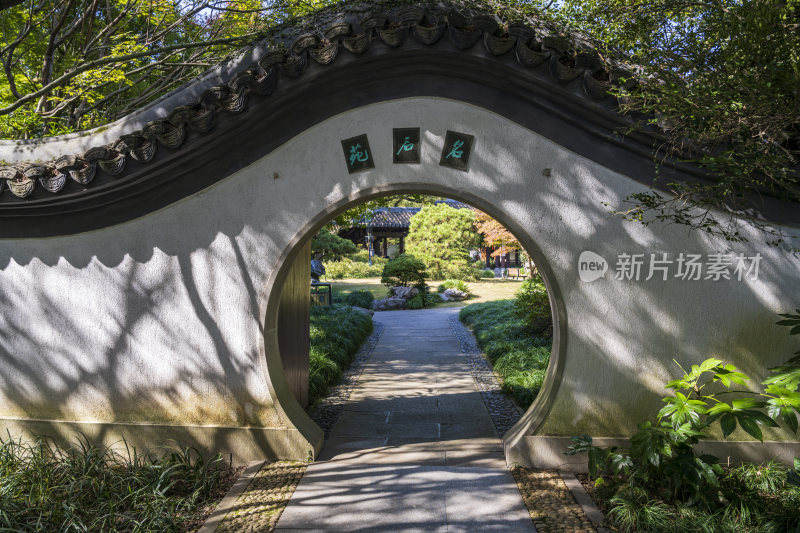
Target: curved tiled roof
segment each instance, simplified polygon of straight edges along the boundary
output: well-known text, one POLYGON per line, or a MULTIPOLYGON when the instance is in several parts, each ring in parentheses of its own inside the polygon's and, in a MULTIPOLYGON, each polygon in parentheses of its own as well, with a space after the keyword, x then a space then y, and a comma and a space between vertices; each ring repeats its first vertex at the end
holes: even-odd
POLYGON ((425 46, 432 46, 445 38, 457 49, 465 51, 480 45, 493 57, 513 56, 519 65, 530 68, 543 66, 558 83, 579 79, 586 97, 596 100, 608 99, 609 78, 596 53, 588 46, 551 33, 536 24, 513 24, 501 35, 502 22, 495 16, 485 13, 464 14, 440 9, 426 11, 417 7, 404 7, 388 13, 368 13, 360 17, 337 17, 315 31, 305 31, 293 37, 285 50, 275 50, 262 54, 256 63, 237 73, 226 83, 206 89, 193 103, 174 107, 166 116, 149 122, 142 128, 122 135, 113 142, 92 147, 82 153, 63 155, 54 160, 43 162, 22 162, 0 167, 0 204, 27 198, 38 188, 54 195, 59 193, 70 180, 88 188, 99 171, 115 178, 124 175, 129 162, 148 163, 160 148, 179 149, 190 132, 204 134, 211 131, 219 114, 237 114, 246 110, 248 98, 270 96, 282 77, 300 78, 311 62, 326 65, 333 63, 341 53, 363 56, 376 40, 396 49, 411 39, 425 46))
POLYGON ((367 225, 368 228, 375 229, 409 229, 411 218, 419 212, 421 208, 417 207, 393 207, 391 208, 380 208, 375 210, 373 217, 367 225))
MULTIPOLYGON (((372 219, 367 224, 368 228, 381 229, 409 229, 411 218, 420 211, 421 207, 383 207, 374 210, 372 219)), ((434 204, 445 204, 455 209, 473 209, 469 205, 459 201, 450 199, 438 200, 434 204)))

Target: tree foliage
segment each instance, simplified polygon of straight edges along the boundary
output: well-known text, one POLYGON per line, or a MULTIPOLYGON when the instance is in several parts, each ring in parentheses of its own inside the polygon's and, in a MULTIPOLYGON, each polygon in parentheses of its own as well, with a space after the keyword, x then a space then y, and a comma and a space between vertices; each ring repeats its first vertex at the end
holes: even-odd
POLYGON ((445 279, 449 278, 460 279, 468 275, 471 269, 469 251, 480 243, 480 238, 474 228, 475 214, 471 209, 456 209, 444 204, 425 206, 411 218, 409 233, 406 239, 406 251, 421 260, 426 266, 430 277, 434 279, 445 279))
POLYGON ((333 2, 329 0, 303 1, 257 0, 24 0, 15 4, 8 1, 0 7, 0 61, 4 70, 0 80, 0 134, 4 138, 33 138, 79 131, 108 123, 137 109, 186 82, 259 37, 270 27, 333 2))
POLYGON ((476 229, 482 236, 485 244, 499 248, 492 253, 493 256, 504 254, 516 249, 523 248, 517 239, 505 226, 482 211, 476 210, 475 217, 475 225, 476 229))
MULTIPOLYGON (((712 181, 669 183, 670 194, 653 191, 628 197, 634 207, 617 211, 628 218, 648 223, 657 220, 681 223, 735 240, 743 239, 728 217, 711 208, 741 211, 753 206, 748 200, 755 192, 772 194, 793 202, 800 202, 800 185, 797 169, 800 146, 800 3, 796 0, 654 0, 646 3, 623 0, 567 0, 560 15, 564 22, 592 36, 613 75, 614 65, 627 64, 631 73, 622 75, 615 92, 621 101, 621 111, 639 119, 635 129, 658 127, 661 137, 655 152, 657 160, 669 156, 697 164, 707 171, 712 181)), ((781 243, 781 235, 767 227, 763 227, 775 235, 774 243, 781 243)))
POLYGON ((344 255, 356 253, 358 249, 354 243, 349 240, 340 237, 332 233, 326 229, 321 229, 312 239, 311 248, 313 254, 322 253, 325 260, 334 261, 342 260, 344 255))
POLYGON ((390 261, 384 266, 381 279, 381 283, 385 285, 389 288, 401 286, 406 287, 412 286, 422 290, 425 286, 425 278, 426 274, 425 265, 422 261, 410 254, 402 254, 390 261))

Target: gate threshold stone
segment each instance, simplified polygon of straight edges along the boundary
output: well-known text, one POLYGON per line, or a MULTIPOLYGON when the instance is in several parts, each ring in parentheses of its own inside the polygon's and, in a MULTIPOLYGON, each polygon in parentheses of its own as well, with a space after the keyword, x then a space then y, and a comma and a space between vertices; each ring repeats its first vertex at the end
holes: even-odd
POLYGON ((276 526, 276 531, 330 532, 345 531, 384 532, 536 532, 513 477, 505 466, 504 451, 449 321, 458 311, 457 307, 431 310, 378 312, 376 317, 386 328, 330 435, 317 463, 310 465, 276 526))

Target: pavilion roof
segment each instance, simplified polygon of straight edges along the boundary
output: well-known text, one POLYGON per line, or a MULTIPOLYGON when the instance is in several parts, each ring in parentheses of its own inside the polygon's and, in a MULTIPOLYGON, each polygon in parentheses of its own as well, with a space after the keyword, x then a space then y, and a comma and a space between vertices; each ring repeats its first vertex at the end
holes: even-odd
MULTIPOLYGON (((410 226, 410 221, 413 216, 420 211, 420 207, 386 207, 376 209, 372 218, 367 225, 369 229, 398 229, 407 230, 410 226)), ((444 203, 456 209, 472 208, 468 204, 450 199, 436 201, 436 204, 444 203)))

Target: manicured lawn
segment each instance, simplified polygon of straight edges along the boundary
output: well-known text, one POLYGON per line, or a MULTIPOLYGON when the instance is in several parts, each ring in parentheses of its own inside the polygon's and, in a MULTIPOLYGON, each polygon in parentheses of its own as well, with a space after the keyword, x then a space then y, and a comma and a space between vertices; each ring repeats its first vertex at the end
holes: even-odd
MULTIPOLYGON (((472 294, 465 302, 441 302, 433 307, 461 307, 473 303, 478 303, 512 298, 522 282, 517 280, 487 279, 475 282, 467 282, 472 294)), ((362 289, 370 291, 376 299, 385 298, 388 294, 388 289, 380 283, 380 278, 368 278, 366 279, 353 279, 329 280, 333 285, 333 290, 345 296, 351 292, 362 289)), ((441 281, 427 281, 431 292, 435 292, 441 281)))

